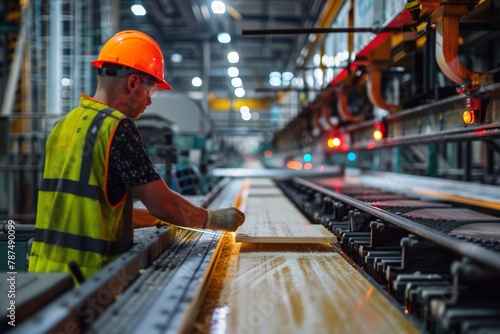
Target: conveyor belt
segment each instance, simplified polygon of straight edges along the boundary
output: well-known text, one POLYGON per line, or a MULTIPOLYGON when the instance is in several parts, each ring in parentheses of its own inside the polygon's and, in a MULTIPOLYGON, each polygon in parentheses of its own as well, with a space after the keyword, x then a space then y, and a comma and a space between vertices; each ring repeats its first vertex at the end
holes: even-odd
MULTIPOLYGON (((416 333, 420 330, 404 316, 398 308, 387 299, 381 291, 339 254, 331 244, 295 244, 289 245, 236 243, 231 239, 226 239, 217 267, 211 277, 207 294, 193 328, 195 333, 366 333, 416 333)), ((276 205, 276 201, 284 199, 275 195, 272 201, 255 198, 261 208, 254 208, 252 195, 246 200, 252 209, 246 212, 248 220, 263 219, 282 221, 284 216, 290 220, 303 222, 305 217, 291 217, 289 212, 276 205)), ((252 193, 252 183, 250 183, 249 195, 252 193)))

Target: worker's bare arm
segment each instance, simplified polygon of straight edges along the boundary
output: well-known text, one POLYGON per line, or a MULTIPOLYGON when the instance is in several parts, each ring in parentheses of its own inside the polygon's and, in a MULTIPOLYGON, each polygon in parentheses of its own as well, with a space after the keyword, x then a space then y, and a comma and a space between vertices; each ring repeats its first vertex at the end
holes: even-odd
POLYGON ((160 221, 157 217, 153 216, 146 208, 134 208, 133 211, 133 224, 134 228, 140 228, 157 226, 160 221))
POLYGON ((163 180, 159 179, 130 189, 133 195, 137 197, 146 207, 151 214, 159 219, 175 225, 202 228, 207 220, 207 211, 203 208, 192 204, 179 194, 173 191, 165 184, 163 180))

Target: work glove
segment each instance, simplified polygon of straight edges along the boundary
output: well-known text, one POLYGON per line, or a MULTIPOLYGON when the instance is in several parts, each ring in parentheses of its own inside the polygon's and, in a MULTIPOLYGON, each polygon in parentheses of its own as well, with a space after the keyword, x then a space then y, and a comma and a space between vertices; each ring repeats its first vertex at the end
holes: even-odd
POLYGON ((233 207, 221 209, 213 210, 207 210, 207 220, 203 228, 208 229, 215 230, 219 230, 233 232, 235 231, 244 223, 245 217, 244 213, 233 207))

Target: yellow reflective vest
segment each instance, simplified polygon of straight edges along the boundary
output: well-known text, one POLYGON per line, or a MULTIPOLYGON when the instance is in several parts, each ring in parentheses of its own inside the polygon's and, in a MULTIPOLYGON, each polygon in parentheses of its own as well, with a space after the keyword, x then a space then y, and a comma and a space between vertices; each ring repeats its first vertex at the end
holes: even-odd
POLYGON ((127 116, 83 94, 80 100, 80 105, 57 122, 47 140, 44 173, 38 196, 36 224, 35 234, 29 261, 29 272, 71 272, 68 265, 72 261, 76 262, 85 278, 89 278, 118 255, 131 247, 133 240, 133 229, 131 221, 132 202, 128 199, 128 193, 114 206, 107 201, 107 177, 111 142, 120 120, 127 116))

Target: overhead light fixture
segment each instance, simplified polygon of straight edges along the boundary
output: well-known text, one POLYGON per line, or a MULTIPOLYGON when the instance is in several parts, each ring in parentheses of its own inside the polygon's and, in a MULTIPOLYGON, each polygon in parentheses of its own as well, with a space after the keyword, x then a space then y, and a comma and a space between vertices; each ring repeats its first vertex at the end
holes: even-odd
POLYGON ((224 2, 220 1, 212 1, 211 6, 212 12, 215 14, 224 14, 226 10, 226 6, 225 6, 224 2))
POLYGON ((242 82, 241 78, 237 77, 233 78, 232 77, 231 82, 232 86, 236 88, 242 86, 242 82))
POLYGON ((182 62, 183 58, 181 54, 177 53, 173 53, 170 58, 173 63, 178 63, 182 62))
POLYGON ((235 96, 240 97, 240 98, 245 96, 245 90, 241 87, 237 88, 236 88, 234 92, 235 96))
POLYGON ((249 121, 252 117, 253 116, 249 113, 243 113, 242 112, 241 117, 244 121, 249 121))
POLYGON ((202 85, 202 81, 201 78, 197 77, 194 77, 192 80, 192 85, 195 87, 199 87, 202 85))
POLYGON ((279 77, 271 77, 269 80, 269 84, 274 87, 277 87, 281 85, 282 83, 281 78, 279 77))
POLYGON ((237 67, 229 67, 227 71, 228 75, 233 78, 239 76, 239 71, 237 67))
POLYGON ((228 33, 222 32, 224 33, 219 33, 217 37, 219 42, 222 44, 226 44, 230 42, 231 41, 231 37, 228 33))
POLYGON ((230 63, 238 63, 239 59, 239 54, 237 52, 233 51, 228 53, 227 58, 230 63))
POLYGON ((141 1, 139 0, 137 0, 131 7, 131 11, 132 11, 134 15, 139 16, 143 16, 146 14, 146 10, 145 9, 142 5, 141 1))
POLYGON ((269 73, 269 84, 274 87, 277 87, 281 85, 282 83, 281 77, 281 73, 276 71, 269 73))

